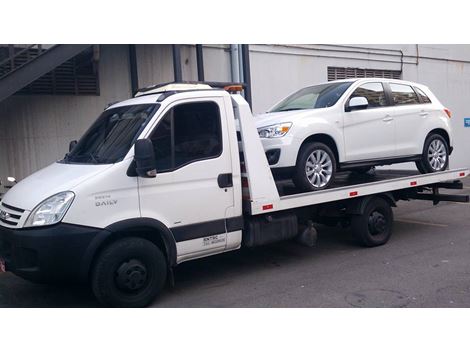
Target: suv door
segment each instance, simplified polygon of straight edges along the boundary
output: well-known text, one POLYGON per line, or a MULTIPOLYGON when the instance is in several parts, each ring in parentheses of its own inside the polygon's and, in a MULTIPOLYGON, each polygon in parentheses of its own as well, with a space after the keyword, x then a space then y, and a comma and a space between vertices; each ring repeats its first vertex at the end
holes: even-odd
POLYGON ((422 153, 422 141, 416 136, 421 136, 423 130, 425 130, 429 115, 428 109, 429 105, 421 105, 417 94, 413 87, 407 84, 389 83, 391 94, 395 108, 394 111, 394 116, 396 123, 396 146, 397 156, 410 156, 422 153))
POLYGON ((183 103, 176 103, 166 109, 150 136, 154 146, 157 164, 157 177, 152 179, 139 178, 139 188, 141 216, 158 220, 171 229, 177 243, 177 255, 179 261, 224 250, 227 242, 226 223, 226 215, 229 209, 234 206, 234 194, 231 182, 232 164, 225 115, 223 98, 185 100, 183 103))
POLYGON ((395 123, 393 117, 393 109, 390 105, 381 82, 370 82, 363 84, 356 88, 346 102, 346 108, 350 99, 354 97, 363 97, 367 98, 369 104, 367 108, 362 110, 345 111, 343 121, 343 131, 345 150, 345 161, 350 162, 362 160, 379 159, 395 156, 395 123))

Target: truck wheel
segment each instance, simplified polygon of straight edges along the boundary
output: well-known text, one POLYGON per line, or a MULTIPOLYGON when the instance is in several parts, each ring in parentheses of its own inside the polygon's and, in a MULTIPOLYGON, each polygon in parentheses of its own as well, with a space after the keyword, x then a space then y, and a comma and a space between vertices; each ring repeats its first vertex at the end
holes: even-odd
POLYGON ((305 144, 300 150, 294 172, 293 180, 297 188, 303 191, 314 191, 324 189, 328 187, 333 182, 336 170, 336 160, 334 154, 328 146, 319 142, 305 144))
POLYGON ((448 166, 449 162, 449 147, 447 142, 441 135, 437 134, 430 134, 426 139, 423 150, 422 159, 416 163, 418 170, 422 173, 430 173, 442 171, 446 170, 448 166))
POLYGON ((167 273, 167 266, 165 258, 161 250, 151 242, 145 239, 139 238, 124 238, 112 244, 101 253, 93 266, 91 278, 91 284, 94 294, 101 304, 105 306, 118 307, 145 307, 151 303, 162 289, 166 281, 167 273))
POLYGON ((356 215, 351 218, 351 227, 354 237, 363 245, 367 247, 373 247, 382 245, 388 242, 392 234, 393 214, 391 207, 387 201, 379 197, 374 197, 369 199, 362 215, 356 215))

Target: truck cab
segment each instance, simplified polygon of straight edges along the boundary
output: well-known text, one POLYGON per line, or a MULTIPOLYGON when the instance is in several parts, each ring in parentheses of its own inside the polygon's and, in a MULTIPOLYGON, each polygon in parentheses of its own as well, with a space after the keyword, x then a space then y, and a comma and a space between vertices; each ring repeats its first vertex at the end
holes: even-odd
POLYGON ((64 158, 24 179, 5 195, 0 205, 0 226, 1 256, 5 258, 7 269, 22 277, 35 281, 70 280, 75 279, 88 280, 93 261, 101 250, 116 239, 126 237, 131 233, 153 243, 162 253, 169 268, 183 261, 240 248, 243 225, 239 150, 233 109, 230 94, 222 89, 215 89, 203 84, 172 84, 141 92, 134 98, 109 106, 64 158), (143 161, 151 164, 150 170, 139 170, 139 162, 135 153, 140 143, 151 147, 143 161))

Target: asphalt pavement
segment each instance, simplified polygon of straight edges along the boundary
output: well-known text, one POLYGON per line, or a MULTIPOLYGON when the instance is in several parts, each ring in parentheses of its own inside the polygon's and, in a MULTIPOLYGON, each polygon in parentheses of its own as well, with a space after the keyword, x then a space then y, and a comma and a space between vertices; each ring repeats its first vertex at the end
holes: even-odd
MULTIPOLYGON (((395 220, 394 233, 388 244, 375 248, 362 248, 355 243, 349 230, 338 227, 319 227, 319 240, 315 248, 304 247, 292 242, 286 242, 250 250, 246 249, 181 264, 175 271, 175 287, 167 287, 158 299, 153 303, 152 307, 470 307, 470 204, 452 203, 442 203, 436 206, 424 201, 398 202, 398 208, 394 209, 395 220)), ((0 274, 0 307, 98 307, 89 289, 78 286, 53 286, 34 284, 10 274, 0 274)), ((465 190, 447 192, 470 194, 470 179, 465 179, 465 190)))

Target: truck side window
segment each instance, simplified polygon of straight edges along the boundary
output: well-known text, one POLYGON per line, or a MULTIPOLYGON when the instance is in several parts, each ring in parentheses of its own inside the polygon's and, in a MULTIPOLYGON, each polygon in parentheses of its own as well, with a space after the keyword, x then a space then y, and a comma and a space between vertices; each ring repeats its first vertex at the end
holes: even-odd
POLYGON ((218 157, 222 152, 222 143, 221 122, 219 109, 217 104, 212 102, 198 102, 178 105, 167 112, 160 122, 151 137, 155 151, 158 172, 171 171, 195 161, 218 157))

